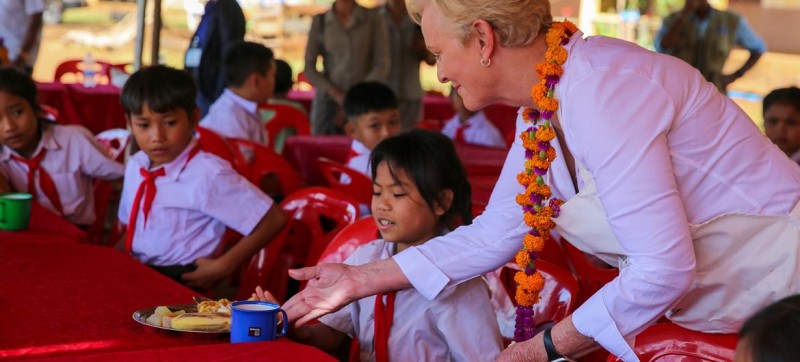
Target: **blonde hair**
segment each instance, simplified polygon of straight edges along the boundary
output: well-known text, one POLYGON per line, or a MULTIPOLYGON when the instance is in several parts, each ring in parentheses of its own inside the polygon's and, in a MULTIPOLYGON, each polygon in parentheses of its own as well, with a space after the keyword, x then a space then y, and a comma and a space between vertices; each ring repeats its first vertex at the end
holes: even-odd
POLYGON ((498 0, 494 1, 478 0, 406 0, 408 11, 411 17, 418 25, 421 21, 422 13, 426 5, 434 5, 444 17, 452 23, 455 33, 460 36, 463 43, 470 38, 472 22, 480 18, 487 21, 498 35, 502 46, 509 47, 523 47, 531 44, 538 34, 549 27, 552 22, 552 18, 549 0, 498 0))

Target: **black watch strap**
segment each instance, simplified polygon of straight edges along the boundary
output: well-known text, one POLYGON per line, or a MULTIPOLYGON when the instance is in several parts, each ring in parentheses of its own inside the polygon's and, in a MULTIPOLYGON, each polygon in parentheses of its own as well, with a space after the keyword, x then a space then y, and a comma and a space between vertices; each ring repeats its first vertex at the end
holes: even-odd
POLYGON ((547 356, 548 361, 563 360, 565 357, 557 352, 553 343, 551 335, 551 328, 549 328, 544 331, 543 337, 543 341, 547 356))

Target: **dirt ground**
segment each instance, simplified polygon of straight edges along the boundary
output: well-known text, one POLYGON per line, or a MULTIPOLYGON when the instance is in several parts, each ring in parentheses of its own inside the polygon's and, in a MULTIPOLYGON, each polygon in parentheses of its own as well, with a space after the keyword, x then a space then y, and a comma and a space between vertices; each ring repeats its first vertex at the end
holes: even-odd
MULTIPOLYGON (((34 72, 34 78, 40 81, 52 81, 54 72, 58 64, 68 59, 81 59, 90 51, 95 59, 115 63, 132 63, 135 42, 131 41, 114 50, 87 47, 82 45, 67 44, 63 41, 66 33, 71 30, 86 30, 100 32, 111 28, 113 23, 112 16, 121 17, 126 13, 136 11, 135 3, 103 2, 95 2, 90 8, 70 9, 65 15, 66 24, 45 25, 40 53, 34 72)), ((793 85, 800 85, 800 55, 775 53, 770 52, 764 55, 758 64, 742 78, 731 85, 731 90, 735 91, 733 98, 757 123, 761 124, 761 112, 760 99, 772 89, 793 85)), ((163 15, 165 25, 161 37, 160 55, 166 64, 177 67, 183 67, 183 55, 192 34, 186 27, 185 13, 182 8, 164 8, 163 15)), ((294 41, 290 48, 279 52, 295 68, 295 72, 302 70, 302 53, 304 41, 294 41)), ((425 87, 440 91, 445 90, 445 86, 435 83, 435 67, 423 67, 423 82, 425 87)), ((745 61, 748 55, 746 51, 734 50, 726 65, 727 70, 732 71, 745 61)), ((148 29, 143 60, 145 64, 150 63, 150 33, 148 29)))

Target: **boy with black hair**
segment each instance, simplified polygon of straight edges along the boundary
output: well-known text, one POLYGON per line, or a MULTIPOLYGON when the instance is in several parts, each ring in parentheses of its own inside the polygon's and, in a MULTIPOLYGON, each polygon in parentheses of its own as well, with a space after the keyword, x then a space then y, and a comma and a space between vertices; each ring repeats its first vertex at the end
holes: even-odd
POLYGON ((286 222, 286 216, 270 197, 264 194, 233 169, 230 164, 215 156, 202 150, 193 135, 200 115, 195 103, 196 85, 188 73, 164 66, 153 66, 139 70, 131 76, 122 89, 121 101, 134 137, 141 150, 130 157, 126 167, 118 218, 127 228, 125 252, 159 272, 187 285, 201 290, 210 288, 218 281, 230 275, 277 234, 286 222), (227 226, 246 236, 220 256, 215 255, 227 226))
POLYGON ((260 44, 249 42, 239 42, 232 45, 226 53, 225 62, 225 70, 228 86, 217 100, 211 106, 207 115, 201 120, 200 125, 216 132, 225 137, 243 139, 266 145, 268 141, 265 129, 262 124, 258 111, 258 105, 264 103, 272 97, 275 85, 275 75, 276 67, 272 51, 260 44))
POLYGON ((383 140, 398 134, 401 130, 401 118, 397 98, 391 89, 383 83, 370 81, 359 83, 351 87, 347 92, 344 99, 344 110, 347 121, 345 132, 353 138, 347 162, 347 166, 368 176, 372 176, 369 165, 370 154, 372 149, 383 140))

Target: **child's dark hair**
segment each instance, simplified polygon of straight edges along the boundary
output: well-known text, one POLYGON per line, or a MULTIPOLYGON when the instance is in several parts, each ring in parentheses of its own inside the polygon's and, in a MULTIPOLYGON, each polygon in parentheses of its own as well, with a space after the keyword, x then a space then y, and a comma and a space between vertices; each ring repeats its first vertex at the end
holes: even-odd
POLYGON ((9 67, 0 68, 0 91, 5 92, 24 99, 29 104, 37 118, 42 118, 38 116, 42 113, 41 107, 38 101, 38 90, 32 78, 27 74, 15 68, 9 67))
POLYGON ((397 180, 397 170, 404 170, 416 185, 420 194, 431 209, 437 201, 441 192, 450 189, 453 193, 453 199, 450 207, 440 219, 441 223, 451 229, 455 228, 459 223, 470 224, 472 220, 471 189, 464 166, 459 159, 452 141, 442 134, 419 129, 415 129, 384 140, 378 144, 372 152, 370 158, 370 164, 373 171, 373 182, 379 164, 385 161, 394 180, 397 180))
POLYGON ((739 332, 739 343, 746 342, 748 347, 744 352, 750 354, 751 360, 755 362, 765 362, 800 361, 800 322, 800 295, 794 295, 785 298, 763 309, 748 319, 739 332))
POLYGON ((769 107, 776 103, 783 103, 788 104, 792 106, 800 113, 800 88, 794 87, 784 88, 776 89, 770 92, 763 100, 763 112, 767 111, 769 107))
POLYGON ((345 116, 349 119, 360 116, 366 113, 383 111, 398 108, 398 101, 393 91, 386 85, 379 82, 369 81, 355 84, 346 92, 343 105, 345 116))
POLYGON ((275 59, 276 69, 275 87, 274 94, 283 94, 288 92, 291 88, 293 84, 293 73, 290 65, 286 62, 280 59, 275 59))
POLYGON ((197 86, 191 75, 187 72, 161 65, 155 65, 140 69, 130 76, 122 89, 121 96, 121 103, 127 115, 137 115, 142 113, 142 108, 146 105, 152 112, 161 113, 182 109, 191 117, 196 107, 197 86))
POLYGON ((224 60, 227 86, 238 87, 243 85, 246 81, 248 77, 255 73, 266 75, 271 66, 274 56, 273 52, 268 48, 260 44, 251 42, 239 41, 231 45, 227 48, 224 60))

